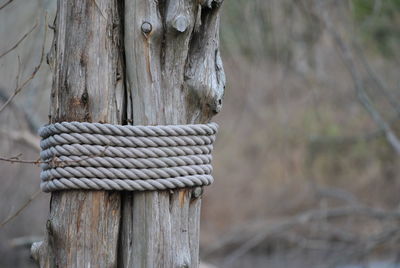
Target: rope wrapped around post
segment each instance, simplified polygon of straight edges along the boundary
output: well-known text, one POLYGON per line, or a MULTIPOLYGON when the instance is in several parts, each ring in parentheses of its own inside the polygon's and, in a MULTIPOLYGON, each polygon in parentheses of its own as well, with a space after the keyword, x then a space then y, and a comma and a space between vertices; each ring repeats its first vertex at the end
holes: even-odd
POLYGON ((45 126, 39 129, 39 134, 42 138, 40 145, 42 149, 40 156, 42 161, 41 181, 41 189, 45 192, 74 189, 99 190, 148 191, 173 189, 208 185, 213 182, 211 161, 213 145, 218 127, 216 123, 187 125, 143 126, 117 125, 96 123, 78 122, 63 122, 45 126))

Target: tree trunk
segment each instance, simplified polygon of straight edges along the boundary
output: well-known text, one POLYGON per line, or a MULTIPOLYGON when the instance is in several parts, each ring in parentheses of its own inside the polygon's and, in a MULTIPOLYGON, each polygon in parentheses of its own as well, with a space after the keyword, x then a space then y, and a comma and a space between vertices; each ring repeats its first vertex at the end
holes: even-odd
MULTIPOLYGON (((121 4, 122 0, 59 0, 55 41, 54 77, 50 121, 79 121, 139 124, 143 125, 205 123, 221 109, 225 83, 225 78, 219 51, 219 8, 222 0, 128 0, 121 4), (124 44, 126 67, 124 71, 121 48, 124 44), (121 22, 125 31, 122 35, 121 22)), ((121 193, 112 192, 68 191, 52 194, 50 218, 47 224, 47 235, 44 243, 33 245, 33 253, 40 262, 41 267, 158 267, 199 267, 199 226, 200 222, 201 188, 169 191, 121 193)))
MULTIPOLYGON (((98 0, 94 1, 76 0, 59 0, 55 28, 53 48, 48 57, 49 65, 54 69, 53 86, 51 94, 50 122, 73 121, 102 122, 121 124, 124 119, 124 79, 122 51, 122 43, 121 7, 116 0, 98 0)), ((121 203, 120 193, 103 191, 61 191, 52 193, 50 205, 50 216, 46 226, 46 238, 42 244, 34 244, 32 252, 39 261, 41 267, 115 267, 117 263, 117 250, 121 203)))

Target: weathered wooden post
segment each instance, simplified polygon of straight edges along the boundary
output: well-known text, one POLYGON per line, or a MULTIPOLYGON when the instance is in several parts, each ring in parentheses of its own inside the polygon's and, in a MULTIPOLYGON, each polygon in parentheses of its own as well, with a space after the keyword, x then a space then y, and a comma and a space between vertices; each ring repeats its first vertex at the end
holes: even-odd
MULTIPOLYGON (((180 0, 160 1, 126 0, 125 5, 125 44, 127 87, 130 99, 128 117, 135 124, 182 124, 207 122, 221 109, 225 79, 219 51, 219 7, 222 1, 194 1, 180 0)), ((200 208, 201 201, 199 188, 167 192, 126 193, 123 197, 120 256, 119 261, 123 267, 198 267, 198 255, 200 208)))
MULTIPOLYGON (((83 121, 122 124, 124 119, 124 77, 122 49, 123 45, 122 34, 122 9, 117 0, 98 0, 94 1, 72 0, 58 0, 53 47, 49 55, 48 60, 53 70, 53 85, 51 94, 50 117, 50 123, 65 121, 83 121)), ((120 193, 116 192, 96 191, 63 191, 52 193, 50 205, 50 216, 46 226, 46 240, 41 244, 34 244, 32 250, 33 256, 38 259, 41 267, 115 267, 117 263, 117 251, 121 201, 120 193)))
MULTIPOLYGON (((219 49, 219 10, 222 0, 125 0, 98 0, 94 1, 72 0, 59 0, 53 54, 54 59, 50 59, 54 69, 54 79, 51 101, 50 121, 82 121, 142 125, 204 123, 221 110, 225 79, 219 49)), ((49 219, 46 228, 45 242, 33 244, 32 253, 43 267, 199 267, 199 225, 202 188, 169 191, 137 192, 73 191, 56 192, 52 194, 49 219)))

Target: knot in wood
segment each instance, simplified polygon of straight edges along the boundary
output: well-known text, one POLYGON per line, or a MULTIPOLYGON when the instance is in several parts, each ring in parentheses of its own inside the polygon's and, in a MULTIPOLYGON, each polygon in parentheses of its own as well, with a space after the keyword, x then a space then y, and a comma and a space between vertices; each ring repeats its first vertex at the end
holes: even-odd
POLYGON ((182 33, 186 31, 188 26, 188 20, 185 16, 181 15, 177 15, 179 16, 176 16, 172 23, 172 27, 177 31, 182 33))
POLYGON ((203 192, 203 188, 201 187, 195 187, 192 191, 192 199, 196 199, 200 197, 201 196, 203 192))
POLYGON ((144 34, 148 34, 151 33, 152 29, 152 24, 149 22, 146 21, 142 23, 141 28, 141 29, 144 34))

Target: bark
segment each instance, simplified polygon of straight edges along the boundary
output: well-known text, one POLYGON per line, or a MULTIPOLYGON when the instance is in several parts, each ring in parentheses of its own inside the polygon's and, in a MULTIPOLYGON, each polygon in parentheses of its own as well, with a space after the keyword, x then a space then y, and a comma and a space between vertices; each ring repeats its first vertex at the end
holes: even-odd
MULTIPOLYGON (((58 10, 54 45, 49 60, 54 69, 54 79, 51 103, 50 121, 81 121, 147 125, 170 124, 206 123, 221 109, 225 83, 225 77, 219 51, 219 11, 222 0, 125 0, 95 0, 91 1, 75 0, 58 0, 58 10)), ((52 194, 50 218, 47 223, 47 233, 45 242, 33 244, 32 253, 43 267, 199 267, 199 247, 200 213, 202 188, 170 191, 124 193, 80 191, 67 191, 52 194)))
MULTIPOLYGON (((159 1, 125 0, 125 42, 127 87, 129 96, 128 101, 128 121, 137 124, 153 125, 159 124, 207 123, 221 108, 225 82, 225 78, 219 51, 219 10, 221 1, 193 1, 181 0, 159 1)), ((121 237, 119 260, 121 267, 199 267, 199 238, 201 195, 201 189, 182 189, 184 190, 138 193, 127 193, 123 195, 121 237)))
MULTIPOLYGON (((116 0, 98 0, 94 1, 74 0, 58 0, 58 11, 55 23, 56 28, 53 45, 53 49, 48 56, 48 61, 54 72, 49 122, 70 121, 104 122, 120 124, 124 121, 124 92, 123 61, 121 48, 122 42, 121 7, 116 0)), ((50 215, 46 225, 46 236, 45 241, 39 244, 34 244, 32 250, 33 256, 38 259, 41 267, 115 267, 117 262, 117 248, 120 216, 121 198, 119 192, 93 191, 63 191, 52 193, 50 207, 50 215)))

